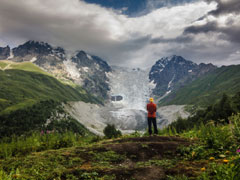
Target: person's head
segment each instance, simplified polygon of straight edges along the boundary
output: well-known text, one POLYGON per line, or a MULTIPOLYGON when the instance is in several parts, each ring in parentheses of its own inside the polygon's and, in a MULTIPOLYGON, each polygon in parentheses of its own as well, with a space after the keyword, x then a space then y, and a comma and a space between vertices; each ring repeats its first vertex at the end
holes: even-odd
POLYGON ((154 102, 154 99, 152 98, 149 99, 150 102, 154 102))

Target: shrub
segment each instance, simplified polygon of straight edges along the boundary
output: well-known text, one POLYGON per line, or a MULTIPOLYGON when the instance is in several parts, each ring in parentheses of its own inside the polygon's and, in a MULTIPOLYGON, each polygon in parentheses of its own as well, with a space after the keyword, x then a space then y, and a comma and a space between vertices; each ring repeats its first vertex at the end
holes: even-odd
POLYGON ((109 124, 104 128, 104 132, 103 130, 105 136, 110 139, 110 138, 114 138, 112 137, 116 138, 121 136, 122 134, 120 130, 116 130, 115 125, 111 125, 109 124))
POLYGON ((218 180, 239 180, 240 178, 240 170, 239 172, 240 166, 240 158, 239 158, 235 160, 230 162, 231 163, 225 164, 213 163, 210 165, 210 169, 208 172, 204 173, 199 177, 197 178, 200 180, 207 180, 211 179, 218 180))
POLYGON ((231 132, 229 126, 225 126, 221 125, 216 126, 212 123, 210 123, 206 125, 207 126, 202 125, 199 131, 197 136, 207 145, 207 148, 222 150, 222 149, 229 148, 229 146, 231 146, 233 142, 233 137, 232 139, 231 132))
POLYGON ((229 120, 232 126, 232 132, 234 137, 238 142, 239 144, 240 142, 240 113, 237 114, 230 117, 229 116, 229 120))

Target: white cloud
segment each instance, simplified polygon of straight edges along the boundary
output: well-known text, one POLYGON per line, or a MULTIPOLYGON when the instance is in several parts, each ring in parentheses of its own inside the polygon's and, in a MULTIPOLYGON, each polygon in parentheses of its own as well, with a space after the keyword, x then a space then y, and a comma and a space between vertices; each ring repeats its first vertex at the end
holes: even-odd
MULTIPOLYGON (((75 0, 18 0, 17 2, 12 0, 0 0, 0 42, 10 43, 10 45, 16 45, 29 39, 36 40, 45 41, 51 44, 61 46, 72 51, 81 49, 93 54, 98 55, 108 60, 110 64, 130 66, 135 66, 144 67, 152 65, 155 61, 163 56, 180 53, 179 55, 183 55, 195 59, 199 59, 209 53, 209 47, 204 46, 210 42, 212 46, 216 40, 205 36, 200 39, 200 35, 192 38, 196 40, 192 44, 174 43, 160 43, 152 44, 150 39, 159 37, 170 38, 175 38, 180 36, 186 27, 190 25, 208 12, 216 8, 216 3, 207 3, 202 1, 170 7, 165 7, 155 10, 144 16, 131 18, 116 12, 115 10, 104 8, 94 4, 88 4, 83 1, 75 0), (192 49, 192 47, 198 47, 200 50, 192 49)), ((226 45, 226 41, 218 41, 215 52, 218 52, 220 48, 226 45)))

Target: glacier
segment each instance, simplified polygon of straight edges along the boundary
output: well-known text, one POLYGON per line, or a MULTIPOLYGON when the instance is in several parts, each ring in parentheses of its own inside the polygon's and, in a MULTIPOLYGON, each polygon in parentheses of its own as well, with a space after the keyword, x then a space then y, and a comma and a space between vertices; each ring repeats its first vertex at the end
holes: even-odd
POLYGON ((111 101, 106 105, 108 109, 110 114, 109 118, 107 118, 105 123, 115 124, 118 129, 125 130, 143 130, 146 126, 146 105, 150 96, 152 88, 150 85, 148 71, 143 70, 139 68, 132 68, 112 66, 112 72, 108 76, 109 79, 110 89, 109 95, 112 97, 119 97, 111 101))
MULTIPOLYGON (((144 70, 137 68, 132 68, 112 66, 112 72, 105 73, 109 80, 108 82, 110 87, 109 96, 111 97, 108 101, 104 106, 98 105, 94 105, 89 103, 77 102, 72 102, 66 109, 71 115, 81 123, 85 125, 89 130, 96 134, 103 135, 103 130, 107 124, 114 124, 116 128, 121 130, 123 134, 128 134, 136 131, 144 132, 147 128, 147 116, 146 105, 156 85, 153 80, 150 83, 149 76, 149 70, 144 70)), ((162 128, 167 126, 168 124, 177 119, 178 116, 187 117, 188 115, 184 110, 184 106, 171 105, 173 106, 158 107, 157 112, 157 120, 158 128, 162 128)), ((73 65, 66 61, 65 64, 69 69, 70 72, 75 69, 73 65)), ((169 92, 170 94, 171 84, 175 77, 175 75, 169 83, 169 92)), ((160 99, 156 99, 156 103, 157 101, 160 99)))

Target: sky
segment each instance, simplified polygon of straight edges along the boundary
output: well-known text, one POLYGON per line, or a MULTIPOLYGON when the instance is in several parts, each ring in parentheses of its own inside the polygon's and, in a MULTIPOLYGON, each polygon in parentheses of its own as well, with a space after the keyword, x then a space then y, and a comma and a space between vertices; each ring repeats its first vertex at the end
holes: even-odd
POLYGON ((240 64, 240 0, 84 0, 0 0, 0 47, 8 45, 14 47, 29 40, 43 41, 55 46, 60 46, 66 49, 69 54, 77 50, 83 50, 91 54, 99 56, 105 60, 111 65, 146 68, 150 67, 160 58, 173 55, 179 55, 187 59, 197 63, 212 63, 219 66, 221 65, 240 64))

